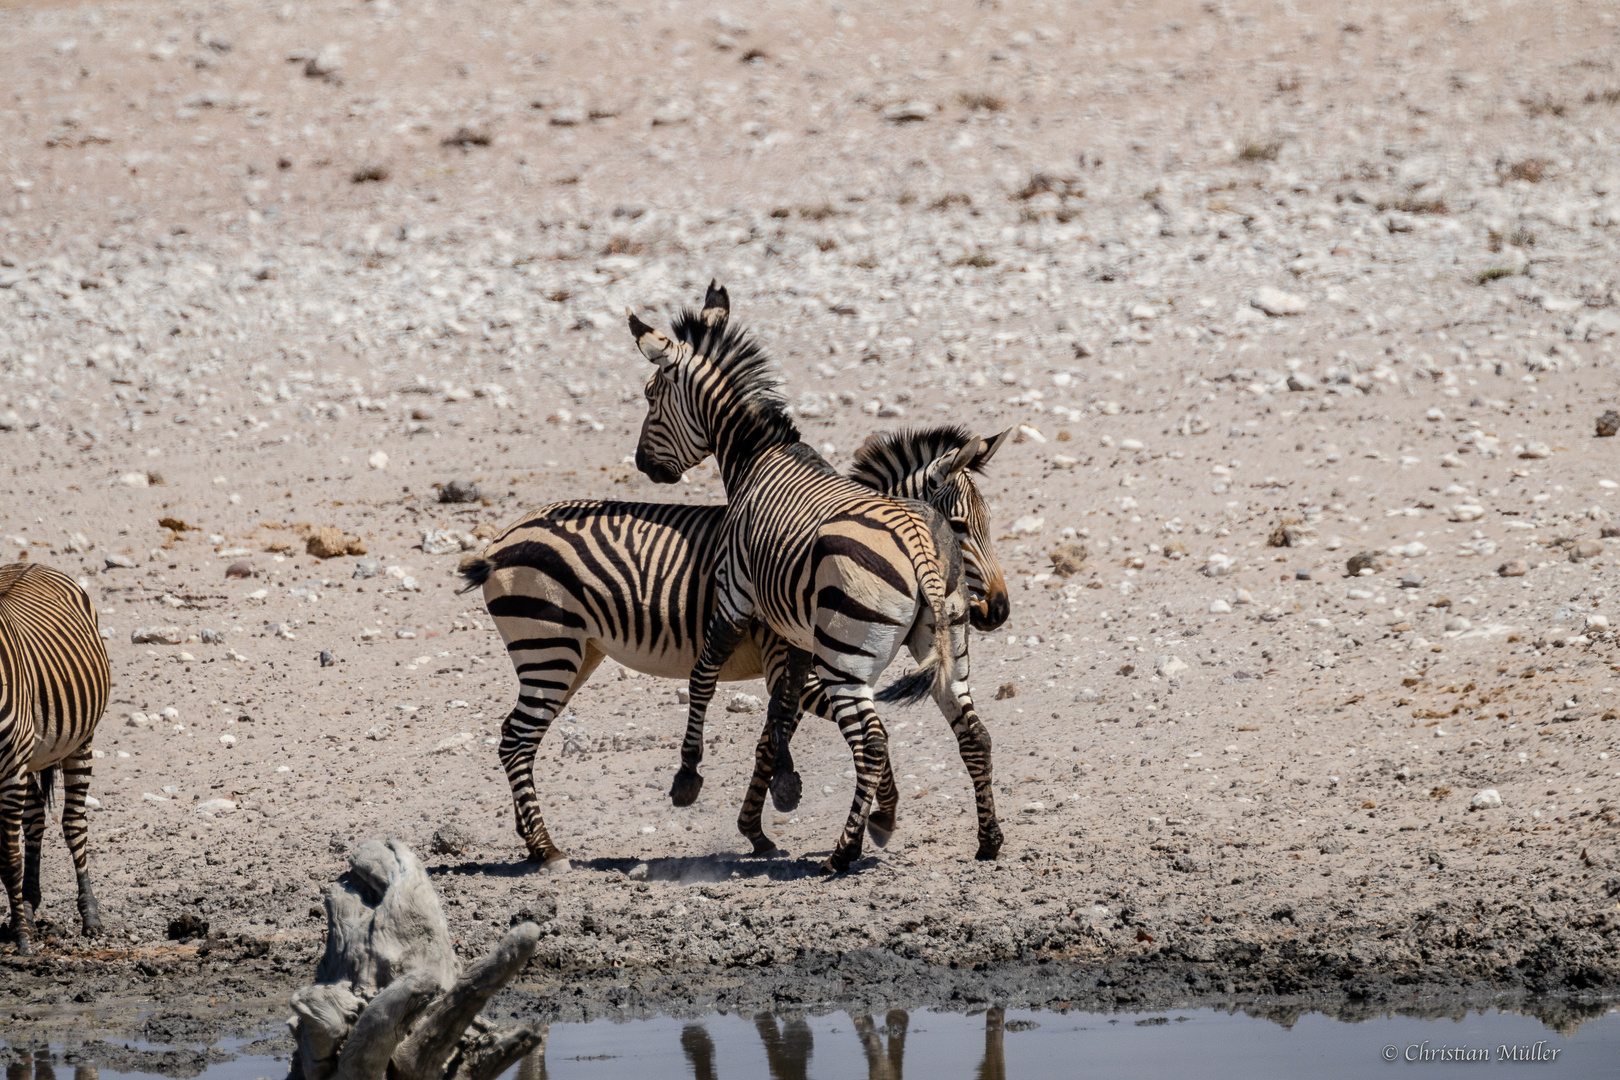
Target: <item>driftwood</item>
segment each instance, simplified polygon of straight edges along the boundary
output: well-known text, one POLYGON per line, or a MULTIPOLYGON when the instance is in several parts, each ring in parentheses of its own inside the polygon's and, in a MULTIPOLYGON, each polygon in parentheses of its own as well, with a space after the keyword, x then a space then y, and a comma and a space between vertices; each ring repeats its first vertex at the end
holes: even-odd
POLYGON ((302 987, 293 995, 290 1025, 297 1046, 288 1080, 493 1080, 515 1062, 543 1044, 544 1035, 526 1025, 500 1030, 478 1014, 490 997, 519 973, 536 949, 540 932, 533 922, 520 922, 483 958, 461 973, 438 897, 418 859, 401 841, 365 840, 350 856, 350 869, 330 889, 326 898, 327 940, 314 985, 302 987))

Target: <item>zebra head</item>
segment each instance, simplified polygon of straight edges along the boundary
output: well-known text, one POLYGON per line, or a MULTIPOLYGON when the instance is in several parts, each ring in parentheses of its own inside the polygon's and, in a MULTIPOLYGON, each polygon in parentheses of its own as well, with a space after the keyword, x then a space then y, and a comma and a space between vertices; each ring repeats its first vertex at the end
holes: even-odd
POLYGON ((958 425, 948 425, 923 429, 874 433, 857 449, 851 478, 891 496, 927 500, 947 518, 961 545, 970 603, 970 623, 981 632, 999 628, 1010 614, 1010 602, 1004 576, 993 548, 989 510, 971 474, 981 472, 1011 433, 1011 428, 989 439, 980 439, 958 425))
POLYGON ((673 324, 671 337, 659 332, 630 312, 627 319, 639 350, 656 368, 644 387, 649 407, 636 449, 636 466, 656 483, 673 483, 713 452, 719 460, 723 473, 736 461, 770 444, 798 441, 798 433, 778 392, 769 360, 751 336, 729 324, 729 299, 725 289, 711 282, 701 311, 684 311, 673 324))

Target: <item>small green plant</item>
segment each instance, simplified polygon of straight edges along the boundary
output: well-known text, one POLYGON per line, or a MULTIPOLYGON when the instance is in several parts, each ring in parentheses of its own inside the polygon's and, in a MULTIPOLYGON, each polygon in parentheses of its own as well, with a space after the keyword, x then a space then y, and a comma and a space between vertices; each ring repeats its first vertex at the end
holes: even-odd
POLYGON ((1247 162, 1273 161, 1277 160, 1283 145, 1281 141, 1261 142, 1252 141, 1244 145, 1238 156, 1240 160, 1247 162))
POLYGON ((988 268, 995 265, 996 260, 979 248, 971 254, 960 257, 950 264, 954 267, 988 268))
POLYGON ((1534 117, 1549 115, 1560 117, 1565 116, 1568 110, 1567 104, 1563 102, 1544 95, 1540 98, 1522 99, 1521 104, 1529 116, 1534 117))
POLYGON ((1521 272, 1515 268, 1498 266, 1487 268, 1478 272, 1475 278, 1477 284, 1483 285, 1498 279, 1517 275, 1521 272))
POLYGON ((966 108, 972 111, 1001 112, 1006 108, 1006 102, 1004 98, 993 94, 980 92, 976 93, 970 93, 964 92, 958 96, 959 102, 966 108))

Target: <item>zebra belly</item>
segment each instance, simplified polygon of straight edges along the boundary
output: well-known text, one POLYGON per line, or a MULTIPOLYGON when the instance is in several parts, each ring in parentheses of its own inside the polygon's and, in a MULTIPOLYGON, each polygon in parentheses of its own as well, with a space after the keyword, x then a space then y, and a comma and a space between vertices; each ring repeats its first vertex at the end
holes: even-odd
MULTIPOLYGON (((654 654, 637 647, 637 643, 620 639, 592 638, 593 643, 608 657, 633 670, 655 677, 686 680, 698 660, 697 650, 667 649, 654 654)), ((721 681, 737 681, 760 678, 763 674, 763 664, 759 647, 750 634, 745 636, 722 669, 719 677, 721 681)))
POLYGON ((37 737, 26 768, 27 772, 37 772, 57 765, 77 751, 82 744, 82 740, 66 738, 59 731, 56 737, 37 737))

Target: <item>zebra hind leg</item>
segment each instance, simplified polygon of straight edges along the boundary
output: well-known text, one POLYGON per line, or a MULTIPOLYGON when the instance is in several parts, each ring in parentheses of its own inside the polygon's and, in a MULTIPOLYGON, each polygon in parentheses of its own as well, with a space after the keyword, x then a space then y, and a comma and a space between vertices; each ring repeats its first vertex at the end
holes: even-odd
POLYGON ((46 808, 51 798, 55 777, 55 767, 36 772, 25 777, 26 799, 23 815, 23 842, 24 870, 22 890, 23 902, 28 906, 31 917, 37 921, 42 900, 40 881, 43 837, 46 823, 46 808))
POLYGON ((98 905, 91 886, 87 848, 88 820, 86 804, 92 773, 93 750, 88 743, 63 763, 64 797, 62 815, 63 835, 74 862, 77 879, 79 912, 82 934, 87 937, 99 936, 103 929, 98 905))
POLYGON ((821 872, 828 876, 844 873, 861 856, 863 838, 878 777, 888 753, 886 734, 871 702, 869 687, 846 686, 839 688, 845 691, 845 697, 833 693, 834 707, 840 729, 851 749, 857 773, 856 788, 849 815, 833 853, 822 863, 821 872), (858 690, 868 691, 863 696, 858 690))
POLYGON ((554 844, 543 822, 535 786, 534 765, 539 746, 555 717, 576 690, 586 681, 604 656, 589 642, 564 647, 554 641, 549 645, 560 653, 573 652, 578 661, 561 654, 542 661, 527 661, 514 655, 514 666, 521 684, 520 699, 504 723, 498 753, 512 790, 517 828, 532 861, 539 863, 549 872, 558 873, 571 869, 566 854, 554 844))
POLYGON ((899 794, 890 756, 885 753, 877 783, 874 808, 867 820, 867 834, 878 848, 886 848, 893 834, 896 824, 899 794))
POLYGON ((9 934, 20 956, 32 955, 33 921, 29 907, 24 898, 23 817, 30 787, 28 775, 20 772, 0 782, 0 874, 3 878, 11 912, 9 934))

